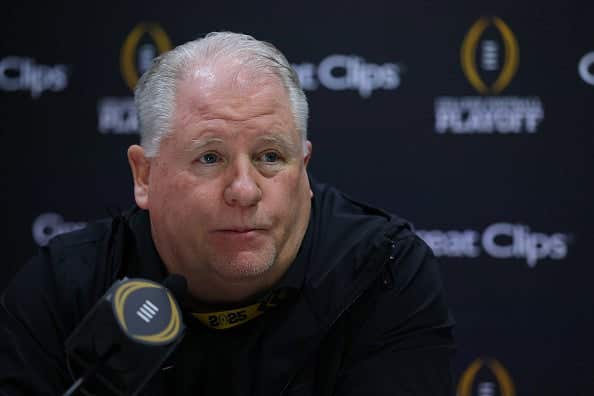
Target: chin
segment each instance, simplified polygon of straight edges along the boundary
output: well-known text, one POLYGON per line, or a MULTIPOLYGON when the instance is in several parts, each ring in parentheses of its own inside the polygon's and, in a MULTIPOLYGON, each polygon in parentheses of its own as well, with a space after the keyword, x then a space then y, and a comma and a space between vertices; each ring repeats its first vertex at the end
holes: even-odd
POLYGON ((231 257, 218 257, 215 261, 213 270, 218 274, 220 278, 231 281, 240 281, 254 279, 264 275, 272 268, 276 258, 275 254, 259 252, 241 252, 231 257))

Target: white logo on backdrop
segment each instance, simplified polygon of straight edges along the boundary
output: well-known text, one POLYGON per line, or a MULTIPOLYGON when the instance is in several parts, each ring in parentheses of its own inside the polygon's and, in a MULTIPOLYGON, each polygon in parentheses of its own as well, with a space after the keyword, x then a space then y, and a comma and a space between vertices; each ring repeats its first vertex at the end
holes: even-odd
POLYGON ((43 92, 48 91, 58 92, 66 89, 68 85, 68 69, 66 65, 47 65, 37 64, 34 59, 26 57, 9 56, 0 60, 0 90, 9 92, 22 91, 28 91, 34 99, 39 98, 43 92))
POLYGON ((437 257, 470 258, 478 257, 483 253, 493 258, 500 259, 524 259, 529 267, 535 267, 539 260, 546 259, 561 260, 567 256, 568 250, 569 235, 562 233, 556 233, 548 234, 532 231, 529 226, 523 224, 501 223, 495 223, 485 228, 482 232, 475 230, 418 230, 417 234, 429 245, 437 257))
MULTIPOLYGON (((123 78, 129 89, 133 91, 140 77, 151 65, 154 58, 172 48, 169 38, 159 24, 148 22, 141 22, 135 26, 125 39, 120 52, 120 69, 123 78)), ((134 102, 134 97, 129 95, 124 97, 107 96, 99 99, 97 105, 98 131, 103 134, 138 134, 138 122, 136 108, 134 102)))
POLYGON ((101 133, 128 134, 138 132, 138 122, 136 109, 133 97, 106 97, 98 101, 97 111, 98 109, 98 128, 101 133))
POLYGON ((357 91, 362 98, 369 98, 375 90, 396 90, 401 84, 401 68, 399 64, 393 63, 376 64, 368 62, 361 57, 354 55, 346 55, 334 54, 326 57, 319 64, 309 63, 292 64, 298 76, 302 87, 305 91, 315 91, 321 86, 329 90, 337 91, 350 90, 357 91))
POLYGON ((460 97, 438 97, 435 101, 435 131, 440 134, 449 132, 455 134, 515 134, 524 132, 535 133, 544 116, 544 110, 541 100, 537 97, 460 97))
POLYGON ((461 68, 469 84, 478 92, 481 96, 444 96, 436 97, 434 102, 435 132, 439 134, 452 134, 465 135, 478 134, 495 135, 500 134, 513 135, 525 133, 530 134, 537 133, 545 115, 544 107, 541 98, 534 96, 521 97, 517 96, 501 96, 502 92, 507 88, 515 76, 519 66, 519 45, 514 33, 504 21, 497 17, 481 17, 471 27, 462 42, 460 57, 461 68))
POLYGON ((585 82, 591 85, 594 85, 594 52, 591 52, 584 55, 581 59, 578 65, 578 70, 581 77, 585 82))
POLYGON ((34 220, 32 227, 32 233, 34 241, 40 246, 46 246, 49 240, 58 235, 83 228, 86 226, 86 222, 65 222, 62 216, 56 213, 43 213, 34 220))

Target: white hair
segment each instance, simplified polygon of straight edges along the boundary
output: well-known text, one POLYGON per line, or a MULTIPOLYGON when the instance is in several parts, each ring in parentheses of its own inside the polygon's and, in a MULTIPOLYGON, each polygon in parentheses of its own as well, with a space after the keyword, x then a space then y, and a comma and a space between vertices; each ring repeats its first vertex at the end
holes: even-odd
POLYGON ((155 58, 150 68, 142 75, 135 89, 135 101, 139 123, 141 145, 149 158, 158 155, 161 139, 171 131, 177 82, 193 67, 202 63, 223 59, 231 59, 239 61, 240 65, 250 66, 259 71, 276 75, 286 90, 291 109, 297 129, 301 135, 303 142, 307 139, 308 104, 304 93, 300 86, 297 74, 282 53, 270 43, 254 39, 252 36, 229 32, 212 32, 201 38, 185 43, 155 58))

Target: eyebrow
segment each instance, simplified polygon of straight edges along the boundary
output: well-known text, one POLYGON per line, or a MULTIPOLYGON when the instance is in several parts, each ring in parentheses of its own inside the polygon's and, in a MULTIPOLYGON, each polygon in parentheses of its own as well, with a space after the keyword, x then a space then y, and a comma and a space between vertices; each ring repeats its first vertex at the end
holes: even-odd
MULTIPOLYGON (((283 136, 275 135, 267 135, 263 136, 257 137, 255 139, 256 142, 262 142, 274 144, 281 147, 286 150, 291 151, 295 150, 294 144, 287 139, 283 136)), ((207 137, 205 138, 192 138, 189 146, 185 149, 188 151, 198 151, 203 148, 214 143, 224 143, 223 139, 216 137, 207 137)))
POLYGON ((219 138, 213 137, 208 137, 206 138, 192 138, 189 147, 185 150, 190 151, 197 151, 203 148, 204 147, 214 143, 223 143, 223 140, 219 138))
POLYGON ((256 138, 256 141, 261 141, 274 144, 279 146, 287 150, 292 151, 294 144, 287 139, 283 136, 275 135, 267 135, 256 138))

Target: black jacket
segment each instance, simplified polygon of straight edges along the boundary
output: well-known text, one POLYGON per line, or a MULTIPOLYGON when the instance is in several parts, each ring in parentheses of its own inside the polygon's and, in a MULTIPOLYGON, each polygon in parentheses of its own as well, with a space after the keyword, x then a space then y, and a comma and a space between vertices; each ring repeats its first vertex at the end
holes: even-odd
MULTIPOLYGON (((268 312, 234 339, 238 340, 237 351, 218 361, 226 371, 207 374, 223 382, 228 372, 230 385, 221 383, 220 394, 287 395, 452 395, 450 360, 454 346, 452 334, 453 321, 445 305, 438 265, 430 249, 412 231, 408 223, 384 212, 353 201, 333 188, 313 183, 312 218, 297 260, 290 270, 299 282, 297 297, 280 309, 268 312)), ((166 274, 150 238, 148 214, 140 209, 126 215, 92 224, 84 230, 57 237, 20 271, 2 296, 0 312, 0 395, 60 394, 73 382, 65 364, 64 341, 88 311, 116 279, 123 276, 140 277, 161 281, 166 274), (147 263, 151 254, 157 259, 157 263, 147 263)), ((173 358, 177 374, 157 373, 143 394, 209 394, 209 390, 196 391, 196 380, 213 365, 199 357, 206 346, 217 342, 214 337, 204 342, 205 331, 190 323, 186 337, 173 358)), ((220 345, 230 345, 224 339, 220 345)))

